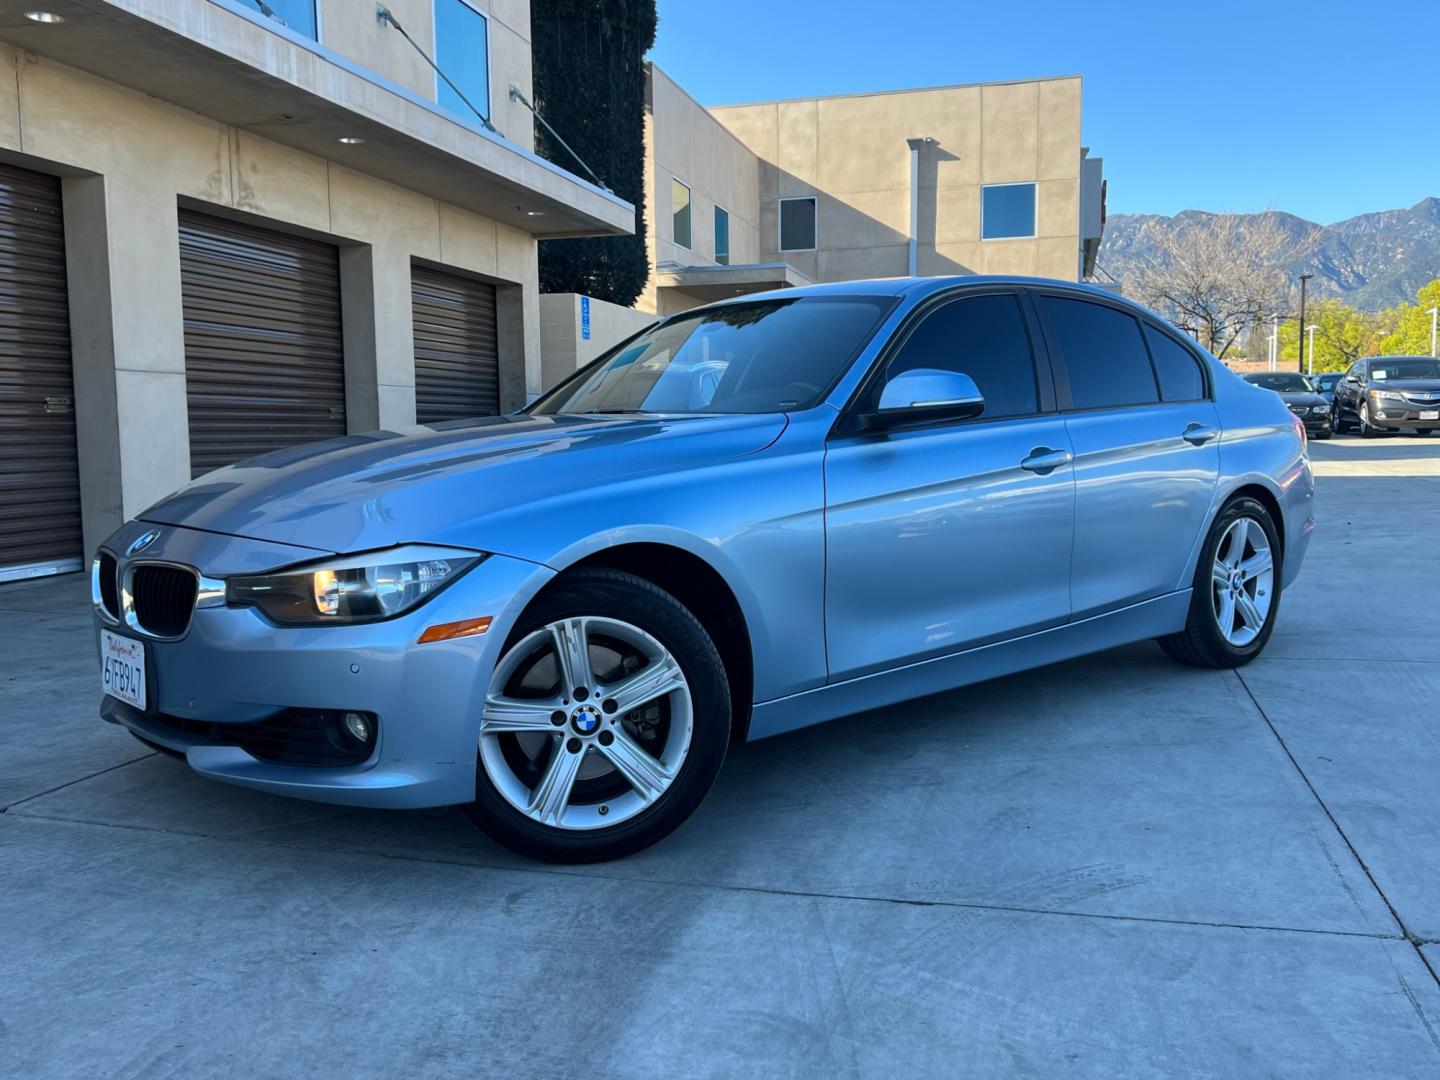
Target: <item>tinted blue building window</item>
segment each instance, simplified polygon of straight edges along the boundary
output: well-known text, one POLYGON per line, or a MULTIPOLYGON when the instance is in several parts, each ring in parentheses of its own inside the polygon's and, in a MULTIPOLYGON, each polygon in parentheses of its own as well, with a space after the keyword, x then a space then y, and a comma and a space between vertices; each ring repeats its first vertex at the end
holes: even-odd
MULTIPOLYGON (((460 90, 466 99, 488 119, 490 115, 488 60, 488 29, 486 17, 461 0, 435 0, 435 59, 441 70, 460 90)), ((463 117, 473 119, 474 114, 457 93, 444 80, 437 77, 437 103, 463 117)))
POLYGON ((982 239, 1029 237, 1035 236, 1036 208, 1036 185, 1032 183, 993 185, 982 187, 982 239))
POLYGON ((717 206, 714 210, 715 260, 718 264, 729 265, 729 215, 727 211, 717 206))
POLYGON ((255 0, 246 0, 247 6, 251 7, 262 14, 266 14, 264 7, 268 7, 275 15, 270 17, 275 18, 291 30, 313 40, 318 40, 317 32, 316 9, 314 0, 267 0, 263 7, 255 0))

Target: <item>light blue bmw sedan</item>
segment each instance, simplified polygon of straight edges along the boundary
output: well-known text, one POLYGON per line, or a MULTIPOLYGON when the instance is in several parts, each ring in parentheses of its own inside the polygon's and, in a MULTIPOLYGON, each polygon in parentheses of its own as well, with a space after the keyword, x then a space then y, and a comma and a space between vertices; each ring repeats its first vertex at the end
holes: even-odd
POLYGON ((1246 384, 1158 317, 1105 291, 1055 281, 974 278, 850 282, 745 297, 672 316, 619 345, 518 414, 361 435, 269 454, 205 475, 108 538, 92 566, 105 717, 208 777, 282 795, 367 807, 463 806, 498 842, 536 858, 579 862, 619 857, 662 839, 697 809, 731 744, 1152 637, 1182 664, 1232 668, 1255 658, 1271 636, 1283 588, 1297 577, 1313 527, 1313 483, 1304 430, 1276 394, 1246 384))

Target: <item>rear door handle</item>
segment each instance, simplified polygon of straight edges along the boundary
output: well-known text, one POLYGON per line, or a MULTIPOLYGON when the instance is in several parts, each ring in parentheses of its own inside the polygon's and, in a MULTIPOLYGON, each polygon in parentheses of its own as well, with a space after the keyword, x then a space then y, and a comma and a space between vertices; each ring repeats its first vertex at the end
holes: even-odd
POLYGON ((1056 469, 1069 464, 1073 461, 1073 455, 1070 450, 1040 447, 1033 450, 1020 464, 1021 468, 1042 475, 1047 475, 1056 469))
POLYGON ((1218 436, 1219 432, 1217 428, 1197 423, 1191 423, 1185 429, 1181 437, 1186 441, 1196 446, 1202 445, 1212 440, 1218 436))

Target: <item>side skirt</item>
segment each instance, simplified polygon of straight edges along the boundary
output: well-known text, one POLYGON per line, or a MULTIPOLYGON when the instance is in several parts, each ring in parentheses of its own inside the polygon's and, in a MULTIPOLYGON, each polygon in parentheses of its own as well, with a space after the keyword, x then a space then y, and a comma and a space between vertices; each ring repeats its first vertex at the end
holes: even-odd
POLYGON ((857 713, 1066 660, 1110 648, 1177 632, 1184 626, 1192 591, 1186 589, 1087 619, 1005 641, 837 683, 755 705, 749 730, 751 741, 857 713))

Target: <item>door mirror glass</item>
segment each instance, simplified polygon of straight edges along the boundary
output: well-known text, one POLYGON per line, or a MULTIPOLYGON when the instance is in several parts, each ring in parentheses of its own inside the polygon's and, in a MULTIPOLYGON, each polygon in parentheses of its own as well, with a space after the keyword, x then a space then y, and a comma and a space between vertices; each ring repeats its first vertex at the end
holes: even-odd
POLYGON ((1346 383, 1358 384, 1360 380, 1357 374, 1346 374, 1345 379, 1346 383))
POLYGON ((902 422, 906 420, 963 419, 981 415, 985 406, 984 399, 973 378, 964 373, 928 368, 915 368, 900 373, 886 383, 881 393, 878 409, 878 415, 887 422, 902 422))

